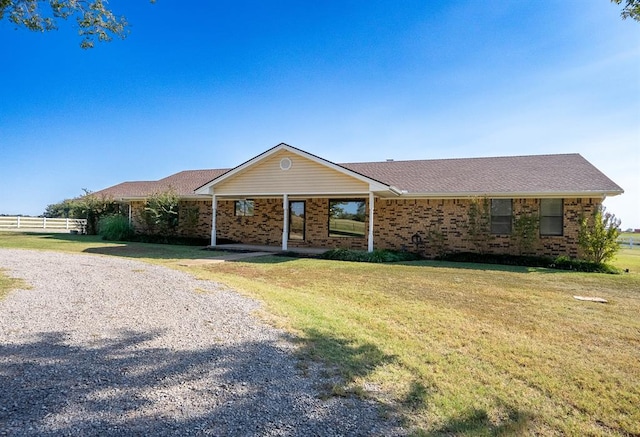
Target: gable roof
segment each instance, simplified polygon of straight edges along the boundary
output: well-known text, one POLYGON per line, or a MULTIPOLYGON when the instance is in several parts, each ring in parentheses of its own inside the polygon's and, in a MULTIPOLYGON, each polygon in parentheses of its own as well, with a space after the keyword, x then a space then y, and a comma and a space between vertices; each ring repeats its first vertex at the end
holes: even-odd
POLYGON ((215 184, 241 173, 271 154, 284 149, 370 184, 371 188, 399 195, 422 197, 466 197, 470 196, 525 197, 614 196, 624 192, 621 188, 579 154, 536 155, 526 156, 370 162, 337 164, 282 143, 232 169, 215 169, 182 171, 156 181, 125 182, 95 193, 123 200, 140 199, 171 188, 182 197, 200 198, 215 184))
POLYGON ((391 186, 369 176, 347 168, 345 167, 284 143, 280 143, 274 147, 239 165, 234 168, 201 186, 194 191, 198 194, 208 194, 209 189, 215 185, 242 173, 247 171, 252 167, 271 156, 283 150, 299 156, 346 175, 365 183, 369 185, 371 191, 390 191, 395 194, 399 194, 398 190, 391 186))

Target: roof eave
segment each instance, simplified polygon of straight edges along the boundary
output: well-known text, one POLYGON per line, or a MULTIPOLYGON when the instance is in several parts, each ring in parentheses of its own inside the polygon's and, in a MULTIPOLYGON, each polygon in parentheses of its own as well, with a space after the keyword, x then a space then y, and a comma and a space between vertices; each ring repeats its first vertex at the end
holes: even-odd
POLYGON ((610 197, 623 194, 625 190, 599 190, 595 191, 572 191, 540 192, 428 192, 424 193, 418 192, 402 192, 402 197, 439 198, 437 199, 448 198, 467 198, 480 197, 503 198, 577 198, 610 197))

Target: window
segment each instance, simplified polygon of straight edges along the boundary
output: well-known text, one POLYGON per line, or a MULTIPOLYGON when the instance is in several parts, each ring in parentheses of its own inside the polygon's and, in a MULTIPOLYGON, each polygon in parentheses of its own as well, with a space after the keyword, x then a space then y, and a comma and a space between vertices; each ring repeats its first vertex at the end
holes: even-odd
POLYGON ((239 200, 235 202, 235 216, 254 216, 254 200, 239 200))
POLYGON ((294 240, 305 240, 305 201, 291 201, 289 211, 290 211, 289 224, 289 239, 294 240))
POLYGON ((491 199, 491 234, 511 234, 512 218, 512 199, 491 199))
POLYGON ((366 201, 362 200, 329 200, 329 237, 361 237, 365 236, 366 201))
POLYGON ((540 204, 540 235, 553 236, 559 236, 563 235, 563 199, 541 199, 540 204))

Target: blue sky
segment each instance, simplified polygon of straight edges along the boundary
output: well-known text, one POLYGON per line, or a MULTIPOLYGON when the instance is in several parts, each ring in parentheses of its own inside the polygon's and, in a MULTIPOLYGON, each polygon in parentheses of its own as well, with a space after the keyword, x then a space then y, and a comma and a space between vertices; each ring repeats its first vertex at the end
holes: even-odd
POLYGON ((160 0, 153 5, 145 0, 111 0, 110 7, 131 22, 130 37, 81 51, 74 21, 62 22, 58 31, 44 35, 16 29, 7 20, 0 21, 0 41, 3 48, 0 105, 0 213, 39 215, 48 204, 79 195, 84 187, 94 191, 128 180, 155 180, 185 169, 234 167, 282 141, 335 162, 567 153, 580 153, 626 190, 624 195, 607 199, 605 205, 623 221, 622 226, 640 228, 640 23, 619 18, 619 7, 606 0, 399 1, 205 1, 183 2, 160 0))

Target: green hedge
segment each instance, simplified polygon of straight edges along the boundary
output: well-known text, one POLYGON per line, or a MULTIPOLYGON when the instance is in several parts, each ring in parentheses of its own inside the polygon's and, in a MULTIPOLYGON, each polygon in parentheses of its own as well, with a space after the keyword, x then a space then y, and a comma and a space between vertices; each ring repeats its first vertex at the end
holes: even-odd
POLYGON ((610 265, 603 263, 598 263, 562 256, 554 258, 550 257, 528 256, 503 255, 495 254, 482 254, 465 252, 453 253, 437 257, 437 260, 457 262, 478 263, 507 265, 533 267, 538 267, 585 272, 619 274, 620 270, 610 265))
POLYGON ((109 215, 99 219, 97 232, 104 240, 117 241, 127 241, 134 236, 134 231, 130 224, 128 218, 121 215, 109 215))
MULTIPOLYGON (((505 255, 493 254, 482 254, 466 252, 448 254, 437 257, 436 260, 454 262, 477 263, 533 267, 539 267, 582 272, 589 272, 615 274, 622 273, 619 269, 607 264, 591 262, 562 256, 554 258, 550 257, 505 255)), ((419 260, 423 258, 416 253, 385 250, 376 250, 372 252, 346 249, 334 249, 321 254, 318 258, 333 260, 360 262, 381 263, 419 260)))
POLYGON ((375 250, 371 252, 357 250, 341 249, 334 249, 320 255, 320 258, 324 259, 348 261, 361 262, 380 263, 406 261, 422 259, 422 257, 414 253, 385 250, 375 250))

